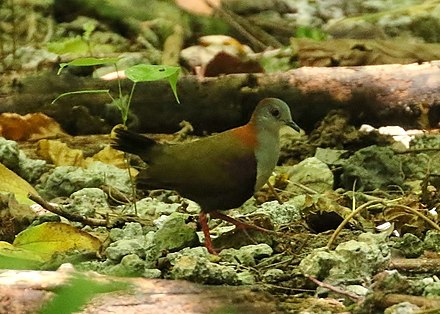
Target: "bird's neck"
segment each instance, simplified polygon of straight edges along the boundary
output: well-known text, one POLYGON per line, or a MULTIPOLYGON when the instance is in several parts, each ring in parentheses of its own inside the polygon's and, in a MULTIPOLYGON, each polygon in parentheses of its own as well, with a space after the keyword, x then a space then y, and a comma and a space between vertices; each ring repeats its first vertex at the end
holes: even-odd
POLYGON ((257 191, 266 183, 273 171, 278 161, 280 151, 279 136, 279 129, 263 128, 259 128, 257 123, 255 126, 256 130, 256 142, 255 155, 257 162, 257 174, 256 181, 254 189, 257 191))

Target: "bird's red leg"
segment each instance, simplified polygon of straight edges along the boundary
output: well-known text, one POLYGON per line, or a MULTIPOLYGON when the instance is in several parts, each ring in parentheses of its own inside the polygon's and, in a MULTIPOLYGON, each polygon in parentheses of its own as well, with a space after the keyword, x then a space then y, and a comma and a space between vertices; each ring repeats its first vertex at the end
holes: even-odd
POLYGON ((248 224, 221 213, 217 211, 211 211, 210 213, 210 217, 220 219, 228 222, 236 226, 237 228, 242 229, 252 229, 257 230, 263 232, 271 232, 273 231, 254 225, 248 224))
POLYGON ((202 230, 204 234, 205 240, 205 246, 207 249, 209 253, 217 255, 217 252, 214 250, 211 237, 210 236, 210 230, 207 221, 207 216, 205 212, 201 211, 199 215, 199 222, 201 226, 202 230))

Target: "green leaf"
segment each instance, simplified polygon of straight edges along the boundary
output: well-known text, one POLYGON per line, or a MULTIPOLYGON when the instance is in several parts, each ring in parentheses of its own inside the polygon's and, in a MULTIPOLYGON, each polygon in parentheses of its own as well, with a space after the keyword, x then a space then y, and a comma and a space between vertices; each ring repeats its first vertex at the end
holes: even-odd
POLYGON ((162 65, 155 65, 139 64, 129 68, 125 70, 125 73, 129 79, 136 83, 138 82, 151 81, 155 81, 168 78, 174 75, 180 71, 179 67, 168 66, 162 65))
POLYGON ((40 265, 44 263, 44 259, 34 252, 23 249, 18 248, 7 242, 0 241, 0 269, 34 269, 39 268, 40 265))
POLYGON ((130 285, 127 283, 114 281, 112 282, 104 282, 91 279, 83 275, 76 275, 65 285, 57 289, 55 297, 38 313, 42 314, 75 313, 80 311, 82 307, 96 295, 100 293, 106 293, 129 289, 130 285))
POLYGON ((176 85, 180 71, 180 67, 169 66, 163 65, 154 65, 140 64, 131 67, 125 70, 125 73, 129 79, 135 83, 149 81, 155 81, 165 79, 167 79, 173 91, 176 100, 180 103, 178 98, 176 85))
POLYGON ((61 63, 57 74, 59 75, 64 68, 68 66, 92 66, 109 64, 113 63, 114 65, 118 60, 119 62, 119 58, 102 58, 87 57, 83 58, 78 58, 67 63, 61 63))

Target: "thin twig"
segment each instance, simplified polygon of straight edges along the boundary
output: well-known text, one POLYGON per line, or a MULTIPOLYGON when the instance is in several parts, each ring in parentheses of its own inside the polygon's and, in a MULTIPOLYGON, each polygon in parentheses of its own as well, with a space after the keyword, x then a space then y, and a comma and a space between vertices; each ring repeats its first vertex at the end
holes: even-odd
POLYGON ((45 209, 53 213, 63 217, 71 221, 81 222, 82 223, 93 226, 109 226, 109 221, 105 219, 90 218, 80 215, 63 211, 60 207, 51 204, 38 195, 33 194, 29 192, 28 198, 41 206, 45 209))
POLYGON ((281 48, 283 45, 274 37, 253 23, 244 18, 230 10, 223 4, 222 7, 214 5, 210 0, 205 0, 205 3, 209 6, 225 20, 229 24, 245 37, 246 37, 253 46, 253 48, 261 51, 266 49, 269 46, 276 48, 281 48))
POLYGON ((278 193, 276 191, 272 184, 268 181, 266 184, 268 185, 269 189, 280 205, 284 204, 283 203, 283 202, 280 197, 278 193))
POLYGON ((319 286, 327 289, 333 292, 346 296, 351 299, 357 302, 362 300, 364 299, 363 297, 340 288, 321 281, 320 281, 313 276, 309 275, 304 276, 319 286))

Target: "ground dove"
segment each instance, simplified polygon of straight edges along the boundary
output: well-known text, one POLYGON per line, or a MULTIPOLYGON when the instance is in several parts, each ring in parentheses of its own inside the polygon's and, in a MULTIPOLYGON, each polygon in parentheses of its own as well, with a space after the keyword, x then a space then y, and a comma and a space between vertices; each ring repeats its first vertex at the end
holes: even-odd
POLYGON ((180 195, 196 202, 200 205, 201 211, 199 217, 200 223, 205 236, 205 245, 210 253, 215 253, 212 243, 207 222, 207 213, 212 218, 218 218, 232 223, 241 228, 244 224, 218 211, 239 207, 266 183, 277 163, 280 151, 279 136, 279 129, 286 124, 297 131, 301 130, 292 119, 289 107, 284 101, 276 98, 267 98, 260 101, 256 107, 249 122, 245 125, 188 143, 178 144, 160 144, 148 137, 120 128, 115 130, 116 138, 112 146, 125 152, 139 155, 149 166, 140 172, 136 179, 138 187, 149 189, 168 189, 177 191, 180 195))

